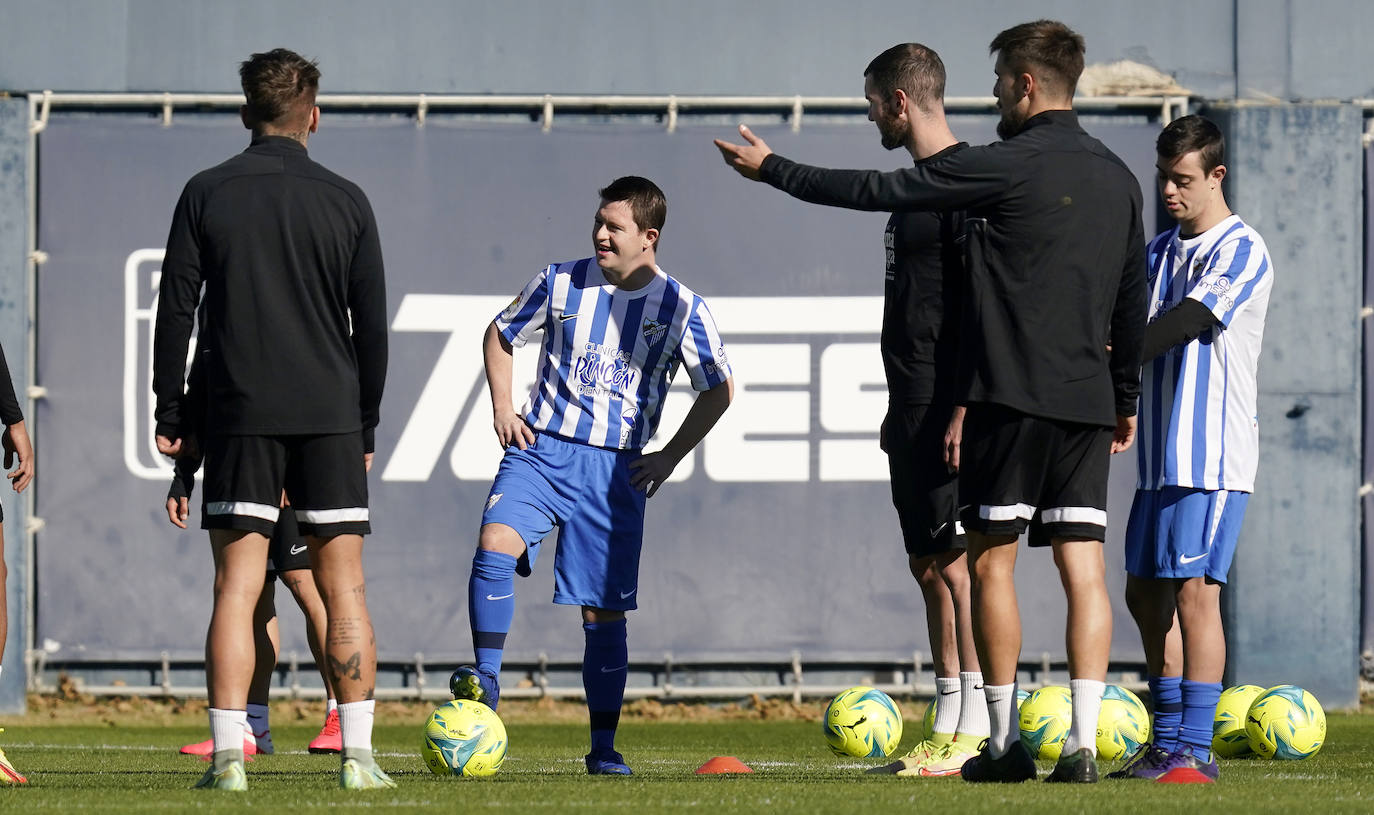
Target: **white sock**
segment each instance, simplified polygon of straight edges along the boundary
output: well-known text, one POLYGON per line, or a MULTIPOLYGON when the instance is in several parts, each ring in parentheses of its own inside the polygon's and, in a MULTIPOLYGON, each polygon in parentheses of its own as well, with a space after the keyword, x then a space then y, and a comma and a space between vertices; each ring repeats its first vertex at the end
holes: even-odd
POLYGON ((1071 725, 1061 753, 1066 756, 1086 747, 1096 757, 1096 734, 1102 699, 1105 689, 1105 682, 1091 679, 1070 679, 1070 685, 1072 700, 1072 718, 1071 725))
POLYGON ((961 714, 962 703, 960 693, 960 680, 956 677, 937 677, 935 681, 937 689, 937 696, 933 703, 937 706, 933 725, 934 734, 952 735, 961 714))
POLYGON ((250 703, 247 706, 247 721, 248 731, 254 740, 259 751, 269 754, 273 752, 272 736, 270 731, 269 710, 269 705, 250 703))
POLYGON ((327 707, 326 714, 332 713, 338 709, 338 701, 332 697, 327 700, 327 707))
POLYGON ((985 685, 983 690, 986 698, 989 723, 988 750, 991 758, 999 758, 1004 755, 1020 737, 1020 731, 1016 704, 1016 683, 1003 685, 985 685))
POLYGON ((247 724, 245 710, 232 710, 209 708, 209 717, 215 753, 226 750, 237 750, 242 751, 244 743, 247 724))
POLYGON ((351 748, 372 750, 372 732, 375 708, 375 700, 366 700, 338 705, 341 730, 342 746, 345 750, 351 748))
POLYGON ((962 702, 956 730, 958 734, 971 737, 970 741, 976 742, 989 735, 988 711, 981 672, 961 672, 959 676, 962 702))

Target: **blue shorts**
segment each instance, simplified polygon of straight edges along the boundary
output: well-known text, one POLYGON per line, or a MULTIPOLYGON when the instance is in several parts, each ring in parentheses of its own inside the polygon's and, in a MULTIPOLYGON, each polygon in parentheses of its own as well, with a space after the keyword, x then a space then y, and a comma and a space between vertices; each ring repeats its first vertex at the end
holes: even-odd
POLYGON ((1220 490, 1212 491, 1172 486, 1166 486, 1158 490, 1136 490, 1125 538, 1125 560, 1128 573, 1140 578, 1188 578, 1204 576, 1218 583, 1225 583, 1234 554, 1250 493, 1220 490))
POLYGON ((536 442, 525 449, 507 448, 486 503, 481 524, 498 523, 514 528, 526 543, 528 564, 534 564, 541 542, 556 525, 560 530, 555 557, 555 603, 587 606, 611 610, 637 609, 638 570, 643 536, 646 494, 631 487, 629 463, 640 457, 640 451, 618 451, 586 445, 545 434, 536 434, 536 442))

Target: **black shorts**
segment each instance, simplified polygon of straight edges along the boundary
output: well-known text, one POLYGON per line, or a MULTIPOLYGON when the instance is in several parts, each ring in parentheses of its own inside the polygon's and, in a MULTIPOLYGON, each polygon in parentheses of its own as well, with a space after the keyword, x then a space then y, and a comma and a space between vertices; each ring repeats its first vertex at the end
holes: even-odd
POLYGON ((950 472, 943 459, 943 442, 952 406, 910 405, 894 405, 889 408, 885 424, 885 451, 888 456, 893 504, 898 513, 906 553, 923 557, 966 547, 966 540, 957 515, 958 500, 956 475, 950 472))
POLYGON ((344 534, 370 534, 367 485, 361 432, 347 434, 274 436, 225 435, 206 438, 205 453, 202 527, 206 529, 234 529, 273 535, 279 515, 283 489, 288 493, 300 534, 328 537, 344 534))
POLYGON ((299 531, 294 513, 288 507, 280 514, 269 543, 268 560, 267 568, 269 573, 277 573, 296 570, 310 569, 310 561, 306 541, 299 531))
POLYGON ((1105 540, 1109 458, 1113 432, 1112 428, 1033 417, 999 405, 977 404, 967 407, 961 442, 961 519, 968 530, 992 536, 1018 536, 1030 526, 1030 545, 1046 545, 1054 538, 1105 540))

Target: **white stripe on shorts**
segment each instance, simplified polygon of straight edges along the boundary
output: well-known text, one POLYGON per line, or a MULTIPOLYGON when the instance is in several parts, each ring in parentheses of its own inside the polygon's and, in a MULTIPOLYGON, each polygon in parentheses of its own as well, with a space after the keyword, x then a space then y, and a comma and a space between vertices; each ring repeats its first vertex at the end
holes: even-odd
POLYGON ((1107 514, 1105 510, 1088 507, 1059 507, 1043 510, 1041 514, 1042 523, 1069 523, 1092 524, 1105 527, 1107 523, 1107 514))
POLYGON ((1206 551, 1210 553, 1221 520, 1223 516, 1229 491, 1223 490, 1219 490, 1216 495, 1210 527, 1208 530, 1206 542, 1206 551))
POLYGON ((273 522, 277 522, 280 512, 280 508, 275 506, 243 501, 220 501, 207 503, 205 511, 207 515, 232 515, 253 517, 273 522))
POLYGON ((353 507, 349 508, 306 510, 296 509, 296 520, 306 523, 322 524, 369 521, 369 511, 367 507, 353 507))
POLYGON ((994 506, 990 505, 979 505, 979 517, 984 520, 995 521, 1008 521, 1018 519, 1030 520, 1035 513, 1035 507, 1021 503, 1013 505, 994 506))

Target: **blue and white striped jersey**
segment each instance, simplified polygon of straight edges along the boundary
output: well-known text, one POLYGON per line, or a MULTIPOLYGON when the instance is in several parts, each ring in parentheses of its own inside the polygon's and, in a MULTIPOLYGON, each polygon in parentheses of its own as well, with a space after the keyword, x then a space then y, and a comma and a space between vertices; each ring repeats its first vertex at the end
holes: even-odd
POLYGON ((649 441, 657 426, 661 408, 679 364, 685 366, 695 390, 704 391, 723 383, 732 375, 723 344, 707 306, 700 297, 658 268, 654 280, 639 290, 627 291, 607 283, 595 261, 591 258, 551 265, 534 277, 512 303, 493 322, 512 346, 523 346, 537 331, 544 331, 538 376, 523 410, 527 422, 536 430, 608 449, 640 449, 649 441))
POLYGON ((1207 306, 1221 323, 1190 342, 1178 345, 1143 365, 1139 415, 1138 484, 1145 490, 1170 485, 1209 490, 1252 491, 1258 462, 1257 367, 1273 275, 1271 262, 1262 238, 1234 214, 1198 236, 1182 240, 1178 226, 1152 239, 1147 250, 1151 299, 1148 317, 1151 321, 1189 297, 1207 306))

